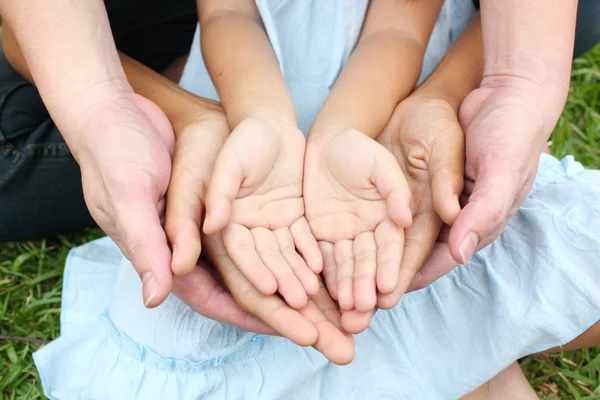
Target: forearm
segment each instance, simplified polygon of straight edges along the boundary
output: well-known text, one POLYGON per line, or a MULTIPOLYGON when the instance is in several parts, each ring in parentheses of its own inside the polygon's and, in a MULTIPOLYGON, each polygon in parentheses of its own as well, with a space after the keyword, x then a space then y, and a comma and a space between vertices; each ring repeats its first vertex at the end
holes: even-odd
POLYGON ((317 117, 309 135, 311 139, 326 132, 354 128, 373 138, 378 135, 389 120, 396 105, 413 90, 419 76, 426 47, 441 4, 441 1, 409 1, 389 2, 384 0, 371 3, 358 44, 317 117))
POLYGON ((224 114, 220 104, 211 100, 197 96, 180 87, 175 83, 149 68, 125 55, 120 53, 122 64, 128 79, 135 92, 143 96, 152 101, 160 107, 172 124, 176 136, 190 123, 201 119, 208 116, 220 116, 224 114))
MULTIPOLYGON (((184 129, 190 121, 212 113, 217 114, 222 112, 220 105, 210 100, 196 96, 149 68, 123 54, 119 53, 120 60, 128 80, 135 92, 149 99, 159 106, 170 120, 176 135, 184 129)), ((9 27, 4 23, 2 42, 5 55, 14 68, 31 83, 35 84, 32 77, 25 59, 9 27)))
POLYGON ((461 103, 467 95, 478 87, 481 81, 483 70, 483 53, 480 15, 476 15, 468 26, 449 50, 429 77, 415 90, 414 94, 447 101, 458 112, 461 103))
POLYGON ((518 0, 482 0, 481 10, 484 50, 484 83, 500 84, 507 80, 521 80, 538 85, 548 100, 549 112, 558 116, 562 110, 568 91, 573 50, 577 5, 577 0, 533 0, 525 2, 518 0))
POLYGON ((209 2, 199 1, 199 9, 202 39, 202 49, 205 63, 218 92, 230 125, 233 128, 241 121, 247 118, 256 117, 276 118, 295 123, 296 119, 294 105, 281 73, 274 53, 262 24, 259 13, 253 1, 236 1, 209 2))
POLYGON ((110 29, 103 1, 99 0, 74 1, 68 0, 46 1, 42 0, 0 0, 0 12, 5 22, 11 27, 28 66, 30 76, 35 82, 50 114, 68 142, 74 143, 78 134, 73 123, 85 110, 100 101, 107 101, 131 90, 127 82, 119 61, 110 29))

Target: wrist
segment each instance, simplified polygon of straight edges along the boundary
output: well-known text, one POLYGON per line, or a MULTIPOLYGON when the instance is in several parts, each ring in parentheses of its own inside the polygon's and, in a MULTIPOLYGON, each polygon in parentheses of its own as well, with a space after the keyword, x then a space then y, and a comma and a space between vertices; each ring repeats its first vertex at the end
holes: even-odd
POLYGON ((210 122, 218 122, 228 127, 227 119, 222 107, 219 103, 187 93, 190 95, 174 103, 179 105, 177 108, 164 111, 172 125, 176 138, 189 126, 194 124, 210 122))
POLYGON ((135 93, 129 84, 126 79, 118 79, 108 80, 88 87, 76 95, 72 96, 63 109, 59 109, 53 117, 60 131, 72 152, 76 156, 83 141, 81 136, 86 134, 87 124, 91 117, 100 113, 106 113, 108 110, 113 109, 123 102, 130 102, 135 93))
POLYGON ((560 85, 544 85, 535 80, 515 75, 485 75, 480 86, 483 90, 508 91, 520 97, 525 101, 538 109, 544 120, 545 125, 547 125, 546 130, 552 130, 563 110, 568 94, 568 85, 564 86, 560 85))
POLYGON ((284 138, 289 137, 304 136, 298 127, 296 116, 262 110, 257 111, 254 111, 246 115, 243 119, 244 120, 252 119, 261 121, 267 124, 277 132, 277 134, 284 138))
POLYGON ((468 92, 462 91, 457 92, 443 85, 438 85, 434 84, 428 85, 424 84, 415 90, 406 100, 415 101, 419 103, 426 102, 431 102, 444 103, 450 106, 457 114, 463 100, 470 91, 476 88, 471 88, 468 92))

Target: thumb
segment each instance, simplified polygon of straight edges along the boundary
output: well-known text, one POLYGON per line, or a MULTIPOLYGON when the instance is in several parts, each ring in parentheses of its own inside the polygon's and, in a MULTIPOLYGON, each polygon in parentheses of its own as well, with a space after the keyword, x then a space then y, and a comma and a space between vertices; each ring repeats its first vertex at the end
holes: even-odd
POLYGON ((206 181, 200 176, 184 165, 189 165, 180 153, 177 153, 173 164, 171 181, 167 195, 167 205, 165 229, 168 238, 173 250, 171 269, 175 275, 180 276, 191 273, 195 268, 201 252, 201 222, 203 207, 202 203, 206 189, 206 181))
POLYGON ((469 260, 481 243, 491 235, 499 235, 509 218, 511 209, 518 192, 518 172, 514 168, 503 163, 496 163, 489 158, 485 163, 480 164, 472 194, 467 204, 460 213, 451 229, 449 237, 449 245, 452 256, 457 262, 464 264, 469 260))
POLYGON ((411 192, 407 182, 396 158, 386 149, 377 143, 378 149, 371 174, 371 179, 376 188, 386 200, 388 214, 391 220, 399 227, 405 228, 412 224, 412 213, 410 208, 411 200, 411 192))
POLYGON ((440 133, 432 149, 428 162, 428 169, 434 209, 445 224, 452 225, 459 214, 461 210, 459 201, 459 197, 462 192, 464 183, 464 134, 457 120, 448 130, 440 133))
POLYGON ((210 235, 214 234, 222 230, 227 224, 231 214, 232 204, 238 193, 241 185, 244 179, 244 170, 234 150, 234 146, 232 140, 228 140, 223 147, 216 160, 206 195, 206 216, 203 228, 205 234, 210 235))
POLYGON ((171 254, 166 237, 161 225, 156 203, 151 196, 139 196, 139 191, 137 197, 130 196, 129 200, 121 203, 121 212, 116 219, 116 224, 121 240, 119 245, 124 254, 133 265, 143 281, 143 299, 145 307, 154 307, 160 305, 166 298, 171 290, 173 278, 170 266, 171 260, 171 254))

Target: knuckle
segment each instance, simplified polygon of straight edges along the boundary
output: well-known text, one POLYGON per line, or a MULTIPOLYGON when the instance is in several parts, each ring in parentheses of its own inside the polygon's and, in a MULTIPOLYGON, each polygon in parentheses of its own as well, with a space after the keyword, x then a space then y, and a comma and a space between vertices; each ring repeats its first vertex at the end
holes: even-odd
POLYGON ((375 250, 364 250, 355 254, 354 259, 357 263, 370 261, 376 258, 376 254, 377 254, 375 250))
POLYGON ((508 211, 503 207, 499 205, 494 205, 489 207, 488 214, 488 221, 495 226, 503 223, 508 217, 508 211))

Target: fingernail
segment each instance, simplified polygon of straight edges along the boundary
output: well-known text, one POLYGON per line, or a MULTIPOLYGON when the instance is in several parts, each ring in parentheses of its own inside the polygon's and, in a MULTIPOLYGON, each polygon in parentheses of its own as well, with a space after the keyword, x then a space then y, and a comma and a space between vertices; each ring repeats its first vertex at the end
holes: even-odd
POLYGON ((142 277, 143 289, 144 306, 147 307, 157 295, 157 287, 156 280, 152 272, 149 271, 144 273, 142 277))
POLYGON ((465 236, 461 244, 458 249, 462 260, 462 264, 466 264, 470 258, 471 258, 477 247, 479 239, 475 233, 471 232, 465 236))
POLYGON ((459 198, 457 195, 454 195, 453 198, 454 202, 460 207, 460 203, 459 198))

